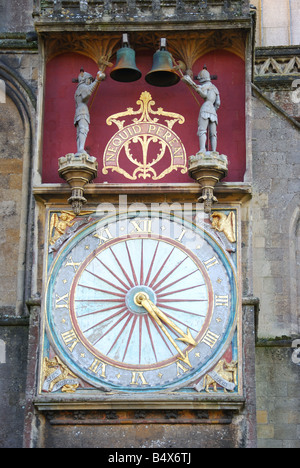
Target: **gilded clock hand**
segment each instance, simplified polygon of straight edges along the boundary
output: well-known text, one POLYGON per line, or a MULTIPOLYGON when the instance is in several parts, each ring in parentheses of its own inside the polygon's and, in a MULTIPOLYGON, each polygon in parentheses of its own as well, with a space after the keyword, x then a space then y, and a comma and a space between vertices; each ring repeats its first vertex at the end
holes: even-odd
MULTIPOLYGON (((137 304, 140 300, 145 300, 151 307, 154 311, 157 316, 183 337, 181 338, 177 338, 177 340, 185 342, 194 346, 198 345, 197 344, 195 340, 193 338, 191 334, 189 329, 187 329, 187 333, 185 333, 155 305, 149 298, 147 294, 143 293, 139 293, 136 297, 137 304)), ((147 307, 143 304, 142 304, 146 309, 148 311, 147 307)))
POLYGON ((146 293, 138 293, 135 297, 135 303, 140 306, 145 308, 153 318, 156 322, 180 355, 180 359, 191 367, 192 367, 189 360, 188 353, 184 354, 180 349, 163 324, 160 319, 164 320, 164 321, 181 335, 184 337, 182 338, 177 338, 178 340, 186 342, 195 346, 196 344, 195 340, 192 337, 188 329, 186 334, 165 315, 160 309, 155 306, 146 293))
POLYGON ((158 317, 163 320, 163 321, 169 325, 177 332, 183 337, 181 338, 175 338, 179 341, 183 341, 194 346, 198 345, 194 339, 191 334, 189 329, 187 327, 187 332, 185 333, 170 319, 158 308, 149 300, 149 301, 152 305, 158 317))

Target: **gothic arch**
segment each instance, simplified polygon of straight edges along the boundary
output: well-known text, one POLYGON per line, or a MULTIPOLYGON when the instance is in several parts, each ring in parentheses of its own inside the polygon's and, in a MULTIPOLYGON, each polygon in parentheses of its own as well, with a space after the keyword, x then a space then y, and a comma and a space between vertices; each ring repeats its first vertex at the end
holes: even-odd
POLYGON ((291 328, 292 334, 298 335, 300 330, 300 209, 298 205, 294 211, 291 219, 289 235, 290 263, 290 293, 291 315, 291 328))
POLYGON ((33 92, 24 79, 6 64, 0 61, 0 79, 4 79, 7 99, 15 106, 16 114, 22 123, 22 134, 21 138, 22 142, 22 187, 20 187, 21 196, 19 210, 19 245, 15 247, 18 251, 17 272, 16 315, 21 315, 25 310, 25 306, 26 290, 29 295, 30 283, 30 276, 25 273, 31 271, 29 265, 31 248, 28 234, 32 220, 31 217, 31 173, 33 149, 34 127, 34 123, 36 103, 36 98, 33 92))

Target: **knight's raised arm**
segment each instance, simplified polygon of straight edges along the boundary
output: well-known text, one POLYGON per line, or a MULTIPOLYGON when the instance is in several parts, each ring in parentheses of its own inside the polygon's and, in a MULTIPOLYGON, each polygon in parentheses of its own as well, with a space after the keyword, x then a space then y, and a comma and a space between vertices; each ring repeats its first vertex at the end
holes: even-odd
POLYGON ((192 87, 201 97, 205 99, 207 96, 207 92, 204 90, 202 90, 202 86, 201 85, 197 85, 190 77, 191 76, 185 75, 182 79, 182 81, 186 83, 188 85, 192 87))

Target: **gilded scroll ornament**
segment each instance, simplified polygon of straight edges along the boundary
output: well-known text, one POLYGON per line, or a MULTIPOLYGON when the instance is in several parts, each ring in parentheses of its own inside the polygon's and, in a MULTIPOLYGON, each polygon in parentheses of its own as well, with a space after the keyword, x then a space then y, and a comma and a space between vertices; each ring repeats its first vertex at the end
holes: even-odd
POLYGON ((103 163, 103 174, 108 174, 109 170, 115 171, 121 174, 126 178, 132 180, 136 180, 140 178, 146 179, 159 180, 164 178, 168 174, 174 170, 180 169, 183 174, 187 172, 186 161, 186 153, 183 144, 177 134, 173 130, 173 126, 177 123, 182 124, 186 121, 183 116, 179 114, 165 111, 161 108, 153 109, 154 102, 150 93, 146 91, 141 94, 137 103, 140 107, 136 110, 129 108, 125 111, 110 116, 107 120, 107 125, 115 124, 118 128, 118 132, 116 132, 107 145, 104 152, 103 163), (130 172, 127 167, 121 167, 119 158, 122 151, 124 152, 128 163, 131 163, 135 169, 130 172), (170 162, 167 168, 165 164, 163 171, 158 171, 157 165, 163 158, 170 162), (127 116, 135 116, 130 124, 125 124, 127 116), (159 117, 165 120, 162 124, 159 121, 159 117))

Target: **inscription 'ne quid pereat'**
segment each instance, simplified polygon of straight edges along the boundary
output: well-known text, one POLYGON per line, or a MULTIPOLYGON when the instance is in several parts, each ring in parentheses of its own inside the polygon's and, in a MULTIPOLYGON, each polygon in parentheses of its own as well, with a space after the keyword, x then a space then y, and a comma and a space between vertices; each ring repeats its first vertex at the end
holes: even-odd
POLYGON ((172 129, 176 122, 183 124, 185 120, 184 117, 178 114, 166 112, 161 108, 156 111, 152 109, 151 105, 154 104, 150 94, 145 92, 141 96, 138 102, 142 105, 139 111, 134 111, 131 109, 112 116, 107 119, 107 125, 114 123, 118 126, 118 130, 109 141, 104 152, 103 161, 103 174, 108 174, 109 170, 117 172, 128 179, 135 180, 139 178, 156 180, 161 179, 174 170, 181 169, 182 174, 187 172, 186 161, 186 152, 183 144, 178 136, 172 129), (125 120, 118 120, 121 118, 141 114, 140 119, 135 118, 131 124, 124 126, 125 120), (165 120, 165 123, 158 123, 156 118, 152 119, 151 114, 161 115, 165 120), (164 163, 162 166, 158 164, 162 159, 164 163))

